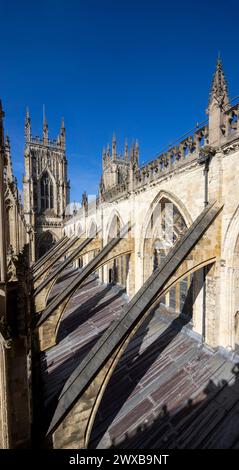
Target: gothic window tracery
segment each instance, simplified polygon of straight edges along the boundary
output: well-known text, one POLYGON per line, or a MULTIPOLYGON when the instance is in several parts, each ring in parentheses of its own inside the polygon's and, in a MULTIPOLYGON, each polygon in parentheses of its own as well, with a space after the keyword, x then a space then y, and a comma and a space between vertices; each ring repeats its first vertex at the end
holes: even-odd
POLYGON ((160 240, 156 240, 153 247, 153 271, 155 271, 160 265, 166 256, 166 252, 165 251, 162 247, 162 243, 160 240))
POLYGON ((41 211, 44 211, 48 209, 53 209, 54 205, 53 190, 53 185, 51 179, 48 174, 46 171, 42 176, 40 185, 41 197, 41 211))

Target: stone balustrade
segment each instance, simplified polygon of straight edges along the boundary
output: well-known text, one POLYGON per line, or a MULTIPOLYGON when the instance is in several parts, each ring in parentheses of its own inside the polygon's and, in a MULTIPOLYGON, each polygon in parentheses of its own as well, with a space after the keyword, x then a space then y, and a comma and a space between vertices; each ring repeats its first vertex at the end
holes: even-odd
POLYGON ((239 134, 239 103, 229 109, 224 113, 224 117, 223 121, 224 121, 221 127, 222 135, 226 138, 233 135, 235 138, 235 134, 239 134))
POLYGON ((189 162, 194 160, 197 158, 200 148, 208 144, 208 126, 206 125, 196 130, 195 133, 186 137, 185 139, 158 156, 158 157, 140 168, 135 173, 135 181, 134 188, 136 189, 157 179, 162 175, 166 174, 189 162))
MULTIPOLYGON (((53 148, 61 149, 62 147, 62 145, 60 141, 54 140, 48 140, 47 142, 47 146, 53 148)), ((30 143, 36 144, 39 145, 45 145, 45 144, 41 138, 37 136, 35 137, 31 137, 30 139, 30 143)))

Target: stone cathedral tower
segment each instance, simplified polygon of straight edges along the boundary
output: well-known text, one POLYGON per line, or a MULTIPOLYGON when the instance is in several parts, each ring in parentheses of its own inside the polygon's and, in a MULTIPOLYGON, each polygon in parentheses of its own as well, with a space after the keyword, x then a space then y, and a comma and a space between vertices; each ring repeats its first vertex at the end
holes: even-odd
POLYGON ((62 235, 65 210, 69 202, 69 191, 70 187, 67 178, 67 164, 65 142, 65 133, 64 120, 62 120, 60 133, 56 140, 50 140, 48 134, 48 126, 45 115, 43 125, 43 138, 36 137, 32 137, 31 132, 31 126, 29 113, 27 109, 25 121, 25 174, 23 179, 24 207, 25 216, 29 231, 29 236, 31 243, 32 261, 43 255, 62 235))

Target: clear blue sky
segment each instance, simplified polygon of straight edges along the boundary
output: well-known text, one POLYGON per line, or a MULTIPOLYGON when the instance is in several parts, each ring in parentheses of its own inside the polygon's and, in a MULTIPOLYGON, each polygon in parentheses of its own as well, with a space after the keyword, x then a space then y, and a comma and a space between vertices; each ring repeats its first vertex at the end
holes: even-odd
POLYGON ((135 0, 18 0, 0 0, 0 93, 6 114, 5 129, 11 139, 14 171, 20 183, 23 175, 24 118, 26 105, 30 108, 33 135, 42 135, 42 105, 45 104, 51 139, 55 138, 60 125, 61 117, 64 116, 67 135, 67 151, 71 184, 71 200, 79 200, 84 189, 90 194, 96 193, 101 172, 101 148, 111 140, 112 132, 116 132, 118 145, 122 149, 125 136, 130 141, 135 138, 139 139, 141 163, 150 159, 169 143, 203 120, 218 51, 221 53, 231 98, 239 94, 238 1, 234 0, 187 1, 135 0))

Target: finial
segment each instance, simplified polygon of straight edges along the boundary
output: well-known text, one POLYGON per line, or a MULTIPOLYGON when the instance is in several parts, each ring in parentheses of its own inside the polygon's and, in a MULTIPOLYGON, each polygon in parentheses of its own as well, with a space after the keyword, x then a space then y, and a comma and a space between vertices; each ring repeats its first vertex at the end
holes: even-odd
POLYGON ((134 158, 135 145, 134 141, 131 146, 130 153, 130 157, 132 161, 134 158))
POLYGON ((139 160, 139 143, 137 139, 135 140, 134 149, 134 159, 136 164, 138 164, 139 160))
POLYGON ((217 65, 221 64, 220 65, 222 64, 221 57, 221 53, 222 52, 218 51, 217 64, 217 65))
POLYGON ((139 162, 139 143, 137 139, 136 138, 135 145, 135 162, 137 166, 139 162))
POLYGON ((66 133, 65 128, 64 117, 62 117, 61 124, 60 133, 60 137, 59 142, 60 140, 60 145, 65 151, 66 145, 66 133))
POLYGON ((116 158, 116 137, 115 133, 113 133, 112 142, 112 157, 115 158, 116 158))
POLYGON ((27 107, 26 106, 25 123, 25 139, 26 141, 30 141, 31 136, 30 119, 29 108, 27 107))
POLYGON ((74 199, 73 208, 73 215, 76 215, 77 211, 76 203, 74 199))
POLYGON ((46 116, 45 109, 45 105, 43 105, 43 140, 46 145, 48 142, 48 126, 46 116))
POLYGON ((30 123, 30 115, 28 105, 26 108, 25 121, 25 125, 31 124, 30 123))
POLYGON ((132 145, 130 155, 131 165, 132 163, 135 169, 138 165, 139 159, 139 145, 137 140, 135 140, 132 145))
POLYGON ((43 127, 46 131, 48 128, 47 120, 46 118, 45 107, 43 104, 43 127))
MULTIPOLYGON (((221 54, 218 54, 216 69, 216 70, 213 77, 212 86, 209 98, 209 108, 213 104, 215 104, 221 108, 226 108, 229 103, 228 91, 227 84, 224 73, 222 65, 221 56, 221 54)), ((209 112, 208 110, 210 109, 208 108, 207 112, 209 112)))
POLYGON ((5 115, 3 110, 1 98, 0 101, 0 118, 3 117, 5 116, 3 115, 5 115))
POLYGON ((127 159, 128 157, 128 143, 127 139, 125 139, 124 150, 124 158, 127 159))
POLYGON ((45 110, 45 106, 43 103, 43 126, 47 126, 46 114, 45 110))

